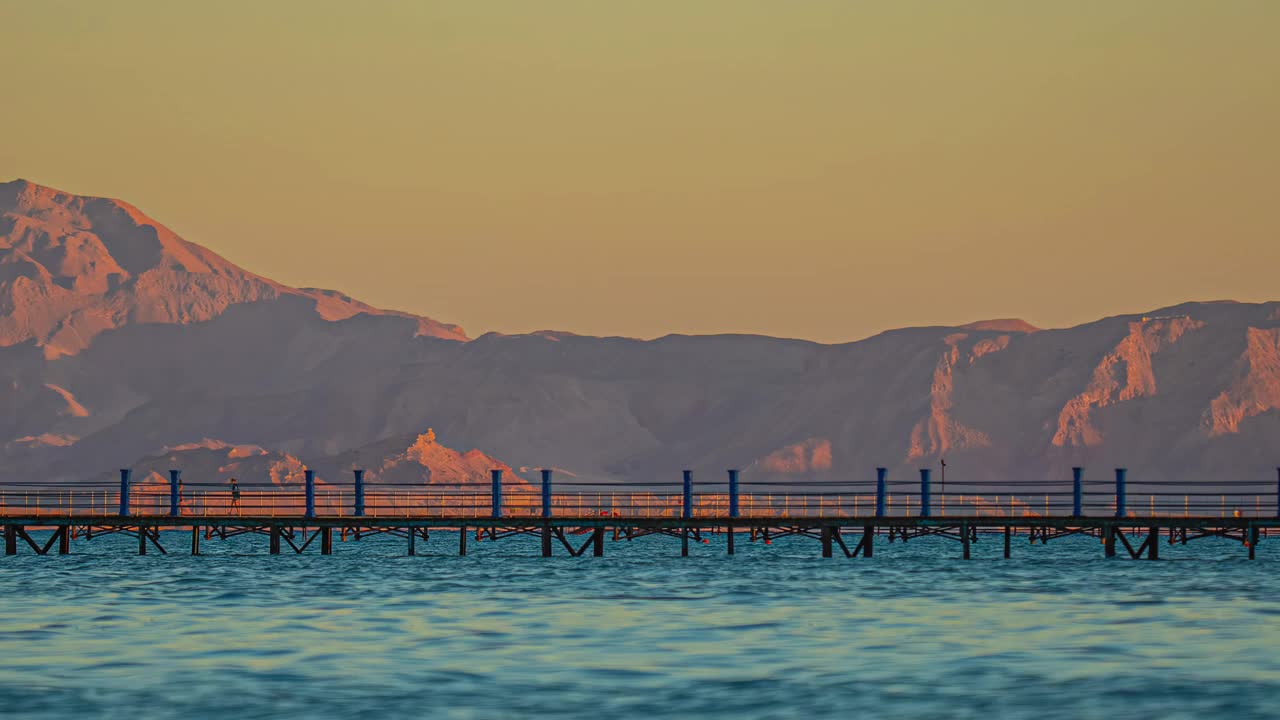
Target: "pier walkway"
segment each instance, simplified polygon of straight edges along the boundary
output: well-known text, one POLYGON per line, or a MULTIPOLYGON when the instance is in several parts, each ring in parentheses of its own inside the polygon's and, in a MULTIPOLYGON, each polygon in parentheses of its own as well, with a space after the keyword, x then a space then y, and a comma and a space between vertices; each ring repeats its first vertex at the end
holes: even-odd
POLYGON ((169 552, 162 542, 161 530, 189 530, 191 554, 200 554, 201 543, 250 533, 266 536, 268 553, 316 551, 331 555, 334 541, 380 534, 402 537, 411 556, 435 529, 456 531, 459 554, 466 555, 469 542, 494 542, 521 534, 541 538, 541 555, 604 556, 606 541, 667 536, 688 556, 690 543, 721 543, 730 555, 742 540, 769 543, 783 537, 811 538, 823 557, 873 557, 878 542, 904 542, 929 535, 957 542, 966 560, 978 538, 1002 538, 1004 557, 1011 555, 1014 536, 1042 545, 1071 534, 1097 537, 1104 556, 1159 559, 1162 540, 1171 547, 1207 537, 1237 541, 1252 560, 1260 541, 1280 531, 1280 467, 1274 480, 1251 482, 1134 482, 1121 467, 1106 481, 1085 480, 1082 468, 1074 468, 1069 481, 952 482, 950 489, 934 485, 930 469, 921 470, 918 482, 890 482, 882 467, 871 482, 743 482, 735 469, 723 481, 695 483, 688 470, 678 482, 611 484, 553 481, 551 471, 541 471, 541 483, 504 482, 502 470, 493 471, 489 488, 468 484, 367 484, 362 470, 353 471, 351 485, 322 484, 310 470, 296 483, 184 483, 179 470, 135 484, 130 469, 120 470, 120 482, 51 485, 26 482, 0 483, 0 522, 7 556, 26 552, 70 554, 72 543, 114 533, 137 537, 139 554, 169 552), (40 542, 28 531, 53 530, 40 542))

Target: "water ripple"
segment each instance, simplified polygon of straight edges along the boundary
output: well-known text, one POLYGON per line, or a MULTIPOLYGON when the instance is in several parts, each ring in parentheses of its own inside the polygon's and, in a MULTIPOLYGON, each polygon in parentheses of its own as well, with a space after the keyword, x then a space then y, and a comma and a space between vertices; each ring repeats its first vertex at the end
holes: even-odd
POLYGON ((1063 537, 1047 547, 1021 545, 1004 561, 998 543, 977 543, 971 563, 958 560, 958 545, 934 538, 878 546, 875 559, 819 559, 813 541, 786 537, 769 546, 740 541, 738 557, 725 557, 722 545, 695 545, 686 559, 664 538, 606 544, 606 558, 539 558, 536 537, 473 544, 468 558, 456 557, 456 535, 439 531, 407 558, 399 539, 377 536, 337 545, 335 555, 266 555, 263 539, 251 536, 204 542, 204 557, 139 555, 127 538, 104 536, 73 544, 74 555, 0 557, 0 704, 7 716, 132 718, 230 715, 289 718, 387 714, 454 718, 565 717, 847 717, 855 707, 872 716, 944 715, 949 718, 1267 717, 1280 689, 1280 572, 1280 544, 1262 543, 1257 562, 1246 561, 1237 543, 1213 540, 1162 549, 1162 561, 1103 560, 1095 540, 1063 537))

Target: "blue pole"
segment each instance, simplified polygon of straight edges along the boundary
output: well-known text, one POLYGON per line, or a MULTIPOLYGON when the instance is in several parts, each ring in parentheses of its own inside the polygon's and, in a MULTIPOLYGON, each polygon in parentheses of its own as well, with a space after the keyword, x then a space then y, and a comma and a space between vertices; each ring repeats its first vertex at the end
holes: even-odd
POLYGON ((1073 517, 1083 517, 1082 501, 1083 497, 1082 479, 1083 467, 1072 467, 1073 477, 1073 517))
POLYGON ((919 517, 930 517, 931 513, 930 490, 930 478, 931 470, 927 468, 921 468, 920 473, 921 491, 919 517))
POLYGON ((1127 470, 1124 468, 1115 468, 1115 486, 1116 502, 1115 517, 1119 518, 1123 518, 1127 516, 1126 505, 1126 492, 1125 483, 1127 470))
POLYGON ((739 470, 733 469, 728 470, 729 480, 729 517, 736 518, 740 516, 739 505, 739 470))
POLYGON ((361 517, 365 515, 365 501, 364 470, 357 469, 353 470, 354 480, 354 516, 361 517))
POLYGON ((315 518, 315 472, 309 469, 304 471, 305 483, 305 518, 315 518))
POLYGON ((541 482, 542 504, 541 514, 543 518, 548 518, 552 517, 552 502, 551 483, 552 471, 544 468, 541 472, 541 482))
POLYGON ((179 486, 181 471, 174 469, 169 470, 170 478, 170 508, 169 515, 177 517, 180 513, 180 505, 179 486))
POLYGON ((492 518, 498 518, 502 517, 502 469, 495 469, 491 471, 492 489, 491 502, 492 500, 492 518))
POLYGON ((681 517, 687 519, 692 517, 692 470, 683 470, 683 500, 681 517))
POLYGON ((886 483, 887 468, 879 467, 875 469, 877 474, 876 491, 875 517, 884 517, 886 508, 887 482, 886 483))
POLYGON ((124 516, 130 515, 130 483, 131 469, 120 469, 120 476, 119 515, 124 516))

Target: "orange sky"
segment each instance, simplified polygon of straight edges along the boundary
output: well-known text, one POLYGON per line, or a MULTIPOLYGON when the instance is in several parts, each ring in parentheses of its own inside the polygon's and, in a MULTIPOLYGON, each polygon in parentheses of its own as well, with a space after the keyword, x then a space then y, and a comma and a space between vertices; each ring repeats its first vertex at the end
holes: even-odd
POLYGON ((125 198, 182 234, 255 271, 290 284, 338 288, 377 305, 415 311, 480 332, 555 328, 595 334, 754 332, 841 342, 891 327, 1014 315, 1051 327, 1198 298, 1278 299, 1280 129, 1280 3, 1263 0, 1056 3, 689 0, 632 2, 42 2, 0 4, 0 67, 6 68, 0 127, 0 179, 24 178, 76 192, 125 198))

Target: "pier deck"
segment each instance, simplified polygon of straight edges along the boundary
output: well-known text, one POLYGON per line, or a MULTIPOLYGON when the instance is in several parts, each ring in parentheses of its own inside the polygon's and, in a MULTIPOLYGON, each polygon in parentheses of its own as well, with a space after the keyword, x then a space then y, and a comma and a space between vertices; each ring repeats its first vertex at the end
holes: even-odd
POLYGON ((501 470, 492 471, 492 486, 482 489, 473 484, 369 485, 358 469, 349 488, 320 483, 310 470, 301 483, 193 483, 186 488, 177 469, 163 482, 132 483, 130 469, 121 470, 119 487, 87 484, 50 487, 34 483, 0 483, 0 523, 8 556, 25 547, 41 555, 71 553, 71 541, 109 534, 136 536, 138 552, 168 552, 161 542, 161 530, 190 529, 192 554, 199 554, 201 541, 251 534, 268 536, 268 553, 279 554, 285 546, 300 554, 317 544, 321 554, 332 554, 334 539, 384 534, 405 538, 408 555, 436 529, 457 530, 459 554, 466 554, 469 534, 486 543, 523 535, 541 538, 541 554, 604 555, 605 541, 667 536, 678 540, 681 555, 688 555, 690 543, 721 542, 732 555, 741 536, 767 543, 786 536, 816 540, 822 556, 872 557, 878 540, 905 542, 922 536, 957 541, 966 560, 980 535, 1003 535, 1004 556, 1009 558, 1014 535, 1044 544, 1069 535, 1097 537, 1106 556, 1159 559, 1162 532, 1171 546, 1211 537, 1238 541, 1253 560, 1259 542, 1280 530, 1280 467, 1275 482, 1129 482, 1125 468, 1116 469, 1114 483, 1085 482, 1082 468, 1074 468, 1070 485, 1046 481, 953 484, 953 493, 932 486, 930 469, 921 469, 919 484, 890 483, 880 467, 875 481, 786 483, 741 483, 738 471, 730 469, 727 482, 703 483, 696 493, 691 472, 685 470, 682 482, 600 486, 576 481, 553 487, 550 471, 544 470, 540 487, 522 481, 504 486, 501 470), (51 536, 39 543, 28 530, 53 529, 51 536))

